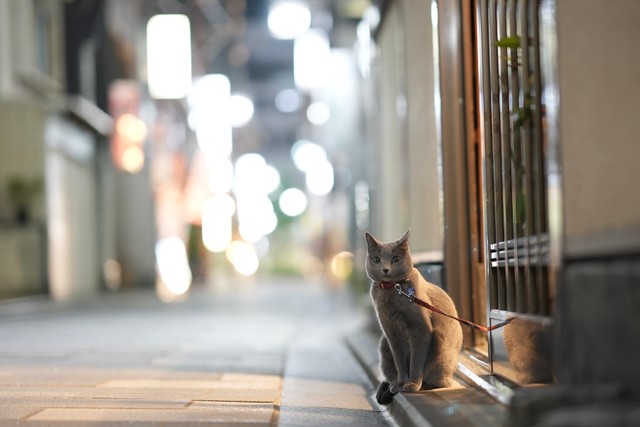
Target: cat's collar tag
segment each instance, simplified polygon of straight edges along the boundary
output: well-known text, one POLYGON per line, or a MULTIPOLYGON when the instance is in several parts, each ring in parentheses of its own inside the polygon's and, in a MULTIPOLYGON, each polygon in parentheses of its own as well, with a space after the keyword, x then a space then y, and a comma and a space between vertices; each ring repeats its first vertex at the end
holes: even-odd
POLYGON ((410 302, 413 302, 415 295, 415 289, 413 286, 409 286, 406 290, 403 289, 402 284, 403 283, 396 283, 395 285, 395 289, 399 295, 406 297, 410 302))

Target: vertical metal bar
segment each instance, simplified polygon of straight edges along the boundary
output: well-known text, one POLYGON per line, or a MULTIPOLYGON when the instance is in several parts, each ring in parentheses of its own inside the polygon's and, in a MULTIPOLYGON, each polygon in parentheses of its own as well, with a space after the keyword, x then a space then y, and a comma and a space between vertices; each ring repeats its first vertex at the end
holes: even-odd
MULTIPOLYGON (((482 112, 484 132, 483 138, 484 192, 486 198, 484 202, 486 211, 485 216, 485 247, 497 241, 494 221, 495 211, 494 198, 495 190, 493 178, 494 174, 493 151, 492 117, 494 113, 492 108, 489 43, 488 16, 488 7, 487 0, 480 0, 479 9, 481 61, 482 95, 482 112)), ((486 247, 485 252, 486 272, 486 283, 489 296, 489 309, 498 308, 498 298, 497 279, 495 273, 495 269, 491 267, 491 253, 490 248, 486 247)))
MULTIPOLYGON (((542 81, 540 61, 539 4, 539 0, 532 0, 532 36, 534 49, 533 50, 533 68, 535 92, 535 106, 533 109, 533 114, 534 130, 533 134, 534 148, 534 166, 536 177, 535 195, 537 201, 535 215, 535 223, 536 233, 540 236, 547 233, 546 204, 546 184, 545 179, 546 175, 545 170, 546 166, 545 157, 545 150, 543 138, 542 109, 541 95, 542 89, 542 81)), ((539 302, 539 312, 542 314, 550 314, 550 310, 548 298, 548 269, 539 262, 537 287, 539 302)), ((545 240, 545 245, 548 245, 548 240, 545 240)), ((541 249, 542 243, 539 248, 541 249)))
MULTIPOLYGON (((506 285, 507 310, 511 311, 515 310, 515 298, 513 274, 509 265, 509 241, 513 239, 513 228, 511 178, 511 167, 512 161, 511 148, 510 86, 509 77, 510 71, 508 55, 509 51, 507 47, 499 47, 500 56, 499 67, 500 93, 501 144, 502 164, 501 163, 503 186, 503 203, 504 233, 506 260, 504 269, 506 285)), ((505 39, 508 35, 507 28, 507 19, 508 15, 507 0, 500 0, 498 10, 498 28, 499 40, 505 39)))
MULTIPOLYGON (((520 96, 519 55, 519 46, 509 47, 509 55, 507 59, 509 64, 510 96, 509 114, 510 118, 509 122, 511 131, 510 145, 511 157, 510 171, 511 179, 511 203, 510 208, 512 219, 512 234, 513 246, 512 265, 514 286, 515 310, 520 312, 524 311, 525 296, 522 291, 521 274, 519 262, 520 251, 518 241, 521 234, 519 230, 520 224, 518 209, 520 185, 519 178, 521 170, 520 164, 521 160, 520 147, 521 130, 514 116, 518 109, 520 96)), ((508 11, 508 19, 507 37, 512 38, 519 36, 518 25, 518 7, 517 0, 510 0, 507 7, 508 11)))
POLYGON ((522 97, 520 103, 520 115, 523 129, 522 138, 524 159, 523 176, 524 184, 523 188, 525 208, 525 226, 524 233, 526 237, 525 244, 525 283, 528 303, 526 312, 535 313, 537 305, 536 286, 533 279, 531 260, 532 252, 536 248, 531 243, 531 238, 534 234, 534 207, 537 203, 533 195, 532 158, 531 152, 532 124, 531 115, 533 98, 538 96, 535 92, 535 86, 532 86, 532 78, 534 78, 530 62, 530 28, 529 23, 530 17, 528 0, 523 0, 521 20, 522 30, 521 44, 522 60, 521 68, 522 72, 522 97))
MULTIPOLYGON (((500 92, 498 58, 498 47, 496 46, 497 36, 497 0, 489 0, 488 15, 488 20, 489 38, 487 46, 489 50, 489 60, 491 87, 492 121, 490 131, 492 134, 492 162, 494 166, 493 172, 494 192, 494 207, 495 239, 494 243, 498 244, 504 240, 502 184, 502 174, 501 169, 502 161, 500 140, 501 142, 500 117, 500 92)), ((495 267, 495 273, 496 273, 498 309, 506 309, 506 289, 503 271, 501 267, 495 267)))

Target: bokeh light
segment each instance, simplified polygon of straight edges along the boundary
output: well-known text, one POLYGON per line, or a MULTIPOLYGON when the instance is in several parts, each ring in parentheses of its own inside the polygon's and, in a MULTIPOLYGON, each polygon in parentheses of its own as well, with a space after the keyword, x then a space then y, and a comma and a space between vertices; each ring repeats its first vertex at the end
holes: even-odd
POLYGON ((123 169, 127 172, 132 173, 136 173, 142 170, 144 163, 144 153, 141 147, 137 145, 132 145, 124 149, 122 153, 121 160, 121 165, 123 169))
POLYGON ((202 233, 203 243, 208 250, 214 252, 223 252, 231 242, 233 229, 232 218, 235 211, 235 203, 232 197, 226 194, 214 195, 206 201, 203 207, 202 218, 202 233))
POLYGON ((325 160, 314 164, 314 167, 306 172, 306 184, 309 191, 314 194, 320 196, 326 195, 332 190, 334 183, 334 169, 329 161, 325 160))
POLYGON ((231 125, 234 127, 240 127, 246 125, 253 118, 254 112, 254 103, 248 96, 240 94, 234 94, 230 96, 231 119, 231 125))
POLYGON ((271 33, 274 37, 281 39, 293 39, 309 29, 311 22, 311 16, 308 6, 302 2, 291 0, 282 0, 273 2, 268 14, 268 26, 271 33))
POLYGON ((322 125, 328 122, 330 118, 331 114, 329 106, 325 103, 321 101, 314 101, 307 109, 307 117, 310 123, 317 125, 322 125))
POLYGON ((276 96, 274 100, 274 104, 278 110, 284 113, 291 113, 299 110, 302 104, 302 99, 298 92, 294 89, 287 88, 280 91, 276 96))
POLYGON ((164 289, 176 296, 184 295, 189 289, 191 285, 192 277, 185 246, 183 242, 180 238, 174 236, 161 239, 156 243, 155 250, 156 260, 159 280, 164 289))
POLYGON ((214 194, 221 194, 230 192, 232 188, 234 174, 233 165, 230 159, 226 157, 220 157, 211 159, 209 164, 210 168, 210 173, 208 182, 210 191, 214 194))
POLYGON ((302 90, 311 91, 319 88, 323 86, 327 80, 330 74, 331 54, 330 42, 327 34, 324 30, 314 28, 308 30, 296 38, 294 44, 294 80, 297 87, 302 90))
POLYGON ((241 156, 236 162, 235 169, 235 178, 233 190, 236 197, 237 209, 238 229, 241 236, 246 242, 256 242, 276 229, 278 223, 274 208, 268 194, 280 185, 280 176, 276 169, 268 165, 262 155, 255 153, 250 153, 241 156))
POLYGON ((353 270, 353 254, 347 251, 343 251, 333 256, 331 263, 331 267, 333 275, 337 278, 341 280, 347 279, 351 274, 353 270))
POLYGON ((150 18, 147 25, 147 77, 149 93, 152 98, 159 99, 180 99, 187 96, 192 80, 191 40, 190 23, 189 19, 186 15, 176 14, 160 14, 150 18))
POLYGON ((296 142, 291 149, 291 156, 297 168, 304 172, 307 172, 312 169, 317 162, 326 161, 327 157, 326 152, 322 147, 307 140, 302 139, 296 142))
POLYGON ((282 193, 279 198, 279 206, 282 212, 286 215, 292 217, 298 216, 306 210, 308 202, 305 193, 299 189, 295 188, 289 188, 282 193))
POLYGON ((243 275, 248 276, 255 274, 260 266, 259 258, 254 246, 249 243, 241 241, 232 241, 229 245, 226 251, 226 255, 228 259, 233 265, 237 272, 243 275))
POLYGON ((228 157, 232 152, 231 95, 230 81, 227 76, 220 74, 213 74, 203 76, 196 80, 189 94, 188 102, 190 110, 189 117, 189 125, 195 129, 198 143, 202 151, 211 158, 222 157, 228 157))

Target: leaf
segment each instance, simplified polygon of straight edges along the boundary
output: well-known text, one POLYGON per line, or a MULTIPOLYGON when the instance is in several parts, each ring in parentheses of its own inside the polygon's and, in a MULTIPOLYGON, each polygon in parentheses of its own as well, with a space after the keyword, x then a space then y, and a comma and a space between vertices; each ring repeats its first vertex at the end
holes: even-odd
POLYGON ((500 39, 495 42, 495 46, 505 48, 519 48, 521 39, 520 36, 514 35, 516 36, 505 37, 500 39))
POLYGON ((518 108, 512 115, 515 127, 519 127, 523 126, 526 121, 532 116, 532 111, 530 105, 526 105, 521 108, 518 108))

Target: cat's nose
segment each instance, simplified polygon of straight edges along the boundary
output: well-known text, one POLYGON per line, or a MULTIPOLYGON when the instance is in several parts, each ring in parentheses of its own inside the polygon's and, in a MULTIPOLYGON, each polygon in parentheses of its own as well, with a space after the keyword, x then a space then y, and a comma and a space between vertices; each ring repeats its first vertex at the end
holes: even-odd
POLYGON ((384 271, 383 272, 386 274, 388 274, 389 270, 390 269, 386 268, 382 270, 384 271))

